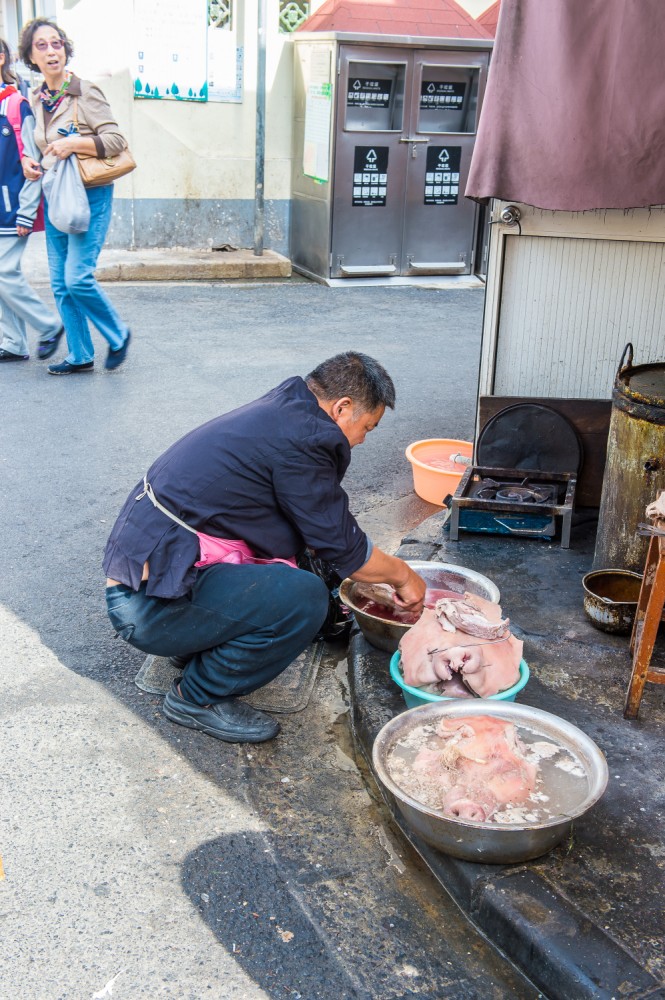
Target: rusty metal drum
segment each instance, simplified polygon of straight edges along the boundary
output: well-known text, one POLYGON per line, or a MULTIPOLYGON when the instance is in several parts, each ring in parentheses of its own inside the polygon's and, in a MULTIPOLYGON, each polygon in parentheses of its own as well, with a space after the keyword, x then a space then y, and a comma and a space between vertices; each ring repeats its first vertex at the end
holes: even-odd
POLYGON ((637 534, 638 525, 645 520, 645 509, 665 487, 665 361, 633 366, 633 345, 629 343, 624 350, 615 379, 612 395, 612 409, 593 569, 604 569, 609 567, 642 572, 649 540, 637 534))

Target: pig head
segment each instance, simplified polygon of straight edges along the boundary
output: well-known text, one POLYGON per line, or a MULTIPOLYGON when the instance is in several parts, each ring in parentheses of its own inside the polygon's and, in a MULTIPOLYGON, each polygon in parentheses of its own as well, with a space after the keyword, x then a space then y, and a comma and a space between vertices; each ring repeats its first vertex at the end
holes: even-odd
POLYGON ((414 760, 414 770, 439 784, 443 793, 442 811, 453 818, 478 822, 489 820, 498 809, 508 805, 514 806, 523 803, 535 789, 538 767, 526 760, 523 746, 512 723, 490 716, 471 716, 463 719, 442 720, 436 732, 445 741, 441 750, 429 748, 421 750, 414 760))
POLYGON ((399 645, 404 679, 409 686, 418 687, 435 684, 445 695, 447 683, 456 675, 474 696, 487 697, 513 686, 518 680, 523 644, 508 631, 508 619, 501 620, 501 607, 466 593, 463 601, 438 601, 434 610, 425 609, 420 619, 402 638, 399 645))

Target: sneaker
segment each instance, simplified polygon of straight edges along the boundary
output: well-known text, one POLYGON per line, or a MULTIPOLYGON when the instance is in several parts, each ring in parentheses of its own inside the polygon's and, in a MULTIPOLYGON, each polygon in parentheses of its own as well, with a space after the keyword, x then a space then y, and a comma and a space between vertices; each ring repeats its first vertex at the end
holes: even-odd
POLYGON ((47 373, 54 375, 64 375, 80 373, 93 370, 94 362, 90 362, 81 364, 72 364, 66 361, 60 363, 48 366, 47 373))
POLYGON ((29 354, 16 354, 0 348, 0 362, 26 361, 29 360, 29 354))
POLYGON ((52 338, 38 342, 37 355, 39 359, 43 360, 47 359, 53 355, 57 349, 60 341, 65 331, 64 325, 57 332, 52 338))
POLYGON ((204 707, 187 701, 178 693, 179 678, 173 682, 171 689, 164 698, 163 709, 165 716, 172 721, 185 727, 202 731, 208 735, 223 741, 233 743, 257 743, 272 739, 280 732, 280 725, 267 714, 253 708, 241 700, 233 697, 226 698, 217 704, 204 707))
POLYGON ((131 331, 128 330, 126 339, 125 340, 121 347, 115 350, 109 349, 105 365, 106 370, 113 370, 120 366, 125 360, 131 336, 131 331))

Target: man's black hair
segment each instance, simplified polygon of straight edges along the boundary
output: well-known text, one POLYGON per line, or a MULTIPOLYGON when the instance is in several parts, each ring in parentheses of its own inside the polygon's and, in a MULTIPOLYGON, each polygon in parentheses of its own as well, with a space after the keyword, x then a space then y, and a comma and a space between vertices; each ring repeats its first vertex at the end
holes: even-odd
POLYGON ((305 379, 308 386, 319 399, 326 401, 336 400, 348 396, 357 408, 364 412, 371 412, 382 406, 394 409, 396 396, 393 381, 381 364, 373 358, 358 352, 348 351, 328 359, 317 366, 305 379))

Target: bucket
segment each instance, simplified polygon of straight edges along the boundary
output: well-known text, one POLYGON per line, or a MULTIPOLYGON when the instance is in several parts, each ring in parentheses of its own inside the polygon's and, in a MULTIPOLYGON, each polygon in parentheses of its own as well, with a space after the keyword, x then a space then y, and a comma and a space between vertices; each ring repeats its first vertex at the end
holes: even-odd
POLYGON ((406 450, 406 456, 412 466, 414 488, 417 495, 428 502, 442 506, 447 495, 454 493, 469 463, 452 461, 451 456, 459 455, 471 460, 473 452, 473 442, 456 439, 425 439, 410 444, 406 450))
POLYGON ((584 592, 584 610, 587 617, 596 628, 609 633, 624 634, 630 632, 633 626, 642 584, 642 575, 629 571, 609 569, 587 573, 582 580, 584 592))
MULTIPOLYGON (((390 662, 390 675, 392 679, 401 689, 407 708, 414 708, 427 703, 459 700, 452 697, 432 693, 409 685, 404 681, 401 664, 401 655, 399 650, 392 655, 390 662)), ((519 680, 512 687, 493 695, 489 695, 489 700, 515 701, 518 693, 526 686, 530 676, 530 670, 525 660, 521 659, 519 667, 519 680)))
POLYGON ((629 343, 624 349, 615 380, 612 395, 612 408, 593 568, 599 570, 610 567, 642 573, 649 539, 637 534, 638 524, 644 520, 646 508, 665 487, 665 362, 633 366, 633 345, 629 343))

